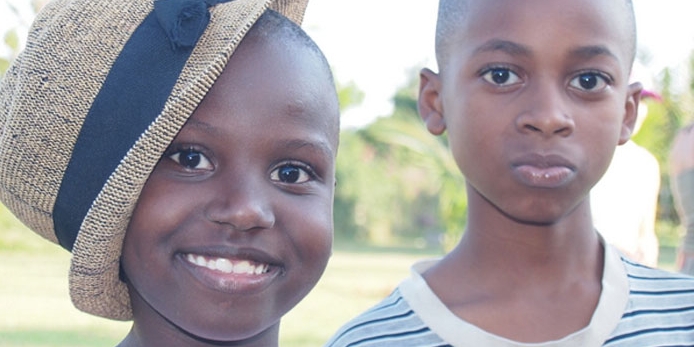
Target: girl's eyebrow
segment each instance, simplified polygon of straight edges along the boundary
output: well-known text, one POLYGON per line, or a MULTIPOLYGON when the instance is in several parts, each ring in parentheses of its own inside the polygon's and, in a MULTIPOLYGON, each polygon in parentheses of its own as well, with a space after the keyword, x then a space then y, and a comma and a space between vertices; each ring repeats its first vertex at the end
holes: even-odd
POLYGON ((292 150, 298 150, 304 148, 308 148, 312 151, 316 151, 327 157, 333 157, 334 153, 331 146, 325 141, 320 140, 316 141, 312 141, 304 139, 290 139, 286 140, 279 140, 276 144, 276 146, 282 148, 292 150))
MULTIPOLYGON (((279 148, 283 148, 292 150, 296 150, 307 147, 314 151, 319 152, 326 156, 330 157, 334 157, 334 151, 328 142, 320 139, 314 141, 307 139, 288 139, 284 140, 278 140, 275 146, 279 148)), ((198 130, 208 133, 213 136, 222 134, 218 129, 209 123, 191 118, 189 118, 186 124, 186 126, 192 127, 198 130)))
POLYGON ((210 124, 206 122, 195 119, 191 117, 187 121, 187 122, 184 127, 185 129, 185 126, 196 128, 198 130, 209 133, 213 135, 220 135, 221 133, 217 128, 210 124))

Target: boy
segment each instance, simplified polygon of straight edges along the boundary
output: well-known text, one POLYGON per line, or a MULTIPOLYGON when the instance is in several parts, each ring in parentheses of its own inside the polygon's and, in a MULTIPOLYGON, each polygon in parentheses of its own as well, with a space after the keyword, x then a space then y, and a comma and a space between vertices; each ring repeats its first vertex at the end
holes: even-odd
POLYGON ((321 52, 299 26, 306 3, 298 1, 240 0, 229 1, 191 0, 122 1, 60 0, 48 5, 35 21, 25 52, 18 58, 0 85, 0 167, 0 195, 4 203, 34 231, 71 251, 70 291, 74 306, 88 313, 113 319, 134 321, 121 346, 277 346, 280 319, 310 291, 323 272, 331 252, 334 167, 338 138, 338 105, 330 70, 321 52))
POLYGON ((634 125, 641 86, 627 82, 635 50, 634 18, 631 4, 624 0, 466 0, 441 0, 436 39, 438 74, 424 68, 421 73, 419 111, 429 131, 437 136, 447 131, 452 154, 465 178, 469 207, 465 233, 457 246, 440 260, 415 264, 412 277, 404 281, 387 299, 340 329, 327 346, 653 346, 694 344, 694 279, 640 266, 620 256, 600 239, 592 226, 588 193, 607 168, 616 146, 627 141, 634 125))

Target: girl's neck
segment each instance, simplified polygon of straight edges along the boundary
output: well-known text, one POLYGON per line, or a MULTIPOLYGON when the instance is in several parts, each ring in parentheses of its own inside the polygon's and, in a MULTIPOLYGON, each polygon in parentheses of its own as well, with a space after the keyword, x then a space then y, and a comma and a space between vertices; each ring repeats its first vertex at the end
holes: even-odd
POLYGON ((191 335, 177 328, 171 329, 160 329, 142 328, 135 322, 129 333, 116 347, 154 347, 158 346, 183 347, 220 347, 224 346, 245 347, 278 347, 279 343, 279 333, 278 324, 260 334, 245 340, 227 342, 207 340, 191 335))

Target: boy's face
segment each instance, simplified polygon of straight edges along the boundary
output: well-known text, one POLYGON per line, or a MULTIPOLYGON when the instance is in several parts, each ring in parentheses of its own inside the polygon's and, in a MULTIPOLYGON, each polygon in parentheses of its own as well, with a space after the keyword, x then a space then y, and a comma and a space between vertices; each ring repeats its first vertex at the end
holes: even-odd
POLYGON ((471 190, 468 194, 477 194, 511 219, 531 224, 553 224, 584 201, 590 189, 605 172, 616 146, 628 140, 635 118, 640 88, 638 84, 628 86, 628 78, 631 62, 629 17, 624 0, 525 0, 484 0, 469 2, 468 12, 457 29, 440 75, 424 69, 420 94, 420 112, 431 132, 438 135, 447 129, 453 155, 471 190))
POLYGON ((338 108, 333 85, 317 55, 302 44, 246 38, 236 51, 226 68, 191 118, 174 140, 146 183, 133 215, 124 241, 122 262, 129 286, 136 326, 151 331, 171 328, 173 335, 186 338, 190 335, 212 340, 227 341, 255 338, 260 346, 276 343, 279 319, 311 290, 323 272, 331 253, 334 182, 334 162, 336 153, 338 108))

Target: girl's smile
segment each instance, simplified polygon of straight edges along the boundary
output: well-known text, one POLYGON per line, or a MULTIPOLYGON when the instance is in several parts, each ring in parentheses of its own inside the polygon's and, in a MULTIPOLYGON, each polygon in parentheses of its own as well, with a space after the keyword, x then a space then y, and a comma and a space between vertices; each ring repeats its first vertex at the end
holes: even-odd
POLYGON ((180 255, 177 259, 181 259, 184 263, 184 269, 189 272, 195 280, 215 291, 238 295, 258 293, 272 284, 273 280, 283 272, 282 267, 278 265, 271 265, 248 253, 238 256, 215 256, 190 253, 180 255))
POLYGON ((269 265, 246 260, 241 260, 218 257, 206 257, 202 255, 193 255, 192 253, 188 253, 185 258, 189 263, 215 271, 217 271, 228 274, 237 274, 260 275, 268 272, 269 265))

